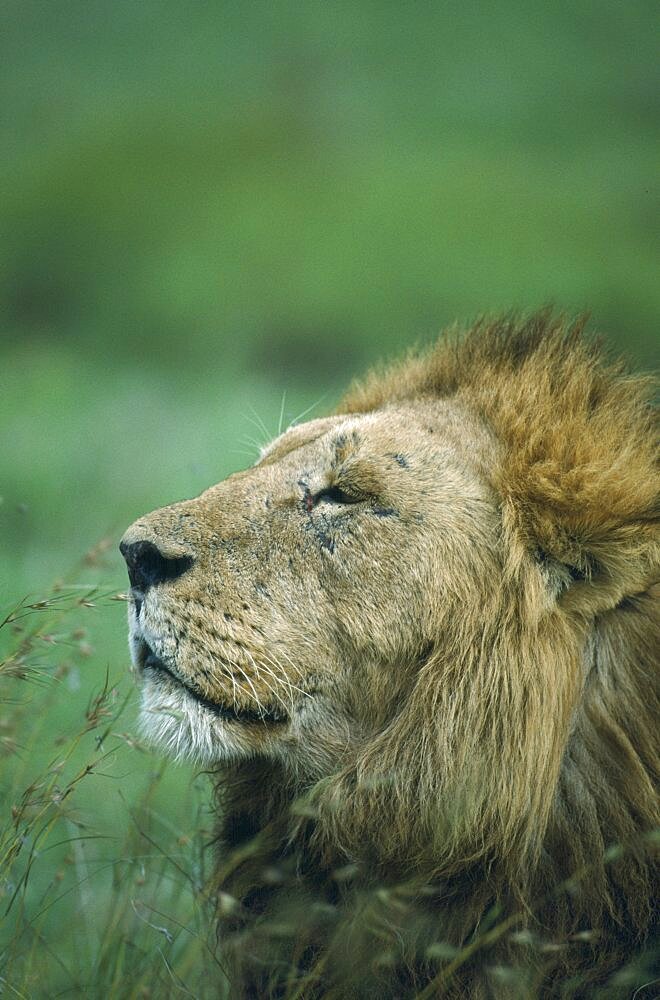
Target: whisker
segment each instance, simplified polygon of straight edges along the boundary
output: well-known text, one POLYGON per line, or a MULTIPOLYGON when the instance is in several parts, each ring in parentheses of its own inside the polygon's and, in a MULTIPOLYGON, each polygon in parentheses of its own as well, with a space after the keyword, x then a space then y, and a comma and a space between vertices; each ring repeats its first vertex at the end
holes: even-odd
POLYGON ((233 706, 235 709, 238 708, 237 687, 235 679, 231 671, 223 665, 224 673, 228 676, 231 681, 232 685, 232 694, 233 706))
MULTIPOLYGON (((260 662, 258 665, 252 656, 248 654, 260 676, 261 680, 267 683, 261 676, 261 671, 264 670, 270 675, 278 686, 284 685, 288 693, 289 699, 289 706, 287 706, 287 711, 292 714, 294 709, 294 705, 293 690, 291 684, 285 676, 278 678, 269 665, 265 662, 260 662)), ((285 704, 284 699, 279 695, 277 691, 272 692, 284 706, 285 704)), ((268 684, 270 691, 272 689, 268 684)))
POLYGON ((259 452, 261 451, 262 445, 258 440, 258 439, 249 435, 242 435, 240 443, 249 445, 254 448, 259 452))
POLYGON ((239 449, 233 448, 229 450, 231 454, 239 455, 244 457, 247 456, 250 461, 254 462, 255 457, 254 450, 248 451, 244 449, 239 449))
MULTIPOLYGON (((293 683, 286 675, 282 664, 266 653, 262 653, 261 655, 275 668, 281 671, 282 676, 281 678, 291 690, 303 695, 308 698, 312 698, 310 694, 302 688, 293 683)), ((300 677, 305 678, 301 670, 296 667, 296 669, 300 677)), ((281 680, 274 673, 273 675, 276 680, 281 680)), ((295 666, 292 662, 291 666, 295 666)))
MULTIPOLYGON (((299 667, 283 649, 280 652, 287 662, 296 673, 300 679, 304 681, 306 679, 304 673, 299 667)), ((271 652, 271 662, 280 669, 284 670, 283 665, 274 658, 276 654, 271 652)))
POLYGON ((261 701, 251 680, 243 668, 236 662, 232 661, 232 666, 238 670, 249 686, 253 694, 256 705, 263 716, 266 716, 266 710, 261 701))
MULTIPOLYGON (((289 715, 293 709, 293 702, 289 707, 285 702, 277 690, 272 687, 261 675, 260 679, 280 703, 289 715)), ((244 651, 248 656, 254 667, 256 672, 260 675, 260 667, 256 662, 251 653, 247 650, 244 651)), ((278 679, 273 673, 272 671, 268 671, 277 683, 278 679)))
POLYGON ((278 425, 278 436, 281 434, 284 414, 284 410, 286 398, 286 389, 283 392, 279 418, 278 425))
POLYGON ((252 404, 249 404, 253 417, 248 414, 244 414, 257 429, 265 436, 266 440, 270 439, 272 436, 269 432, 263 420, 259 415, 252 404))
POLYGON ((290 421, 289 427, 293 427, 304 417, 324 401, 328 397, 328 392, 325 392, 317 401, 313 403, 304 410, 290 421))

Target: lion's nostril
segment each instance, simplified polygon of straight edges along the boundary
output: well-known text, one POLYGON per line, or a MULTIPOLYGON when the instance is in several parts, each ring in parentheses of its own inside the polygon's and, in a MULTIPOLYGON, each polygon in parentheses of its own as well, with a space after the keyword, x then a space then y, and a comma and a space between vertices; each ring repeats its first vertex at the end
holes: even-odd
POLYGON ((119 547, 127 565, 129 578, 132 588, 144 593, 149 587, 166 581, 176 579, 192 566, 193 560, 190 556, 166 557, 154 543, 145 540, 131 543, 122 542, 119 547))

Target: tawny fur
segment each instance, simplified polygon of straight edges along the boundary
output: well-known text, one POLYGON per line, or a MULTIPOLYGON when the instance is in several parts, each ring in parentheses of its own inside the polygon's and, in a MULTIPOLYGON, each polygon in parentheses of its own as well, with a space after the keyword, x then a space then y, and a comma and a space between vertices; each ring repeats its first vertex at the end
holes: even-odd
POLYGON ((263 724, 219 720, 173 680, 145 671, 145 727, 160 745, 216 767, 220 822, 217 880, 220 941, 233 969, 232 996, 431 997, 624 996, 645 981, 655 892, 651 834, 657 832, 659 591, 660 585, 658 434, 650 381, 607 361, 576 325, 544 313, 450 332, 433 348, 370 375, 351 389, 333 416, 292 428, 271 444, 255 467, 190 500, 142 518, 128 530, 127 541, 150 540, 172 559, 185 555, 195 562, 179 579, 150 588, 139 620, 131 610, 134 654, 143 639, 196 694, 221 705, 275 713, 263 724), (350 503, 327 491, 335 484, 352 492, 350 503))

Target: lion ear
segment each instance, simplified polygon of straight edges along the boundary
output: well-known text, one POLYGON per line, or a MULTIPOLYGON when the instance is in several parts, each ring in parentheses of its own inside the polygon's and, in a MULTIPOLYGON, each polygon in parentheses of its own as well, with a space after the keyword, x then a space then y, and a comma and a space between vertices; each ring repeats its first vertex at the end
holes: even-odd
POLYGON ((593 566, 589 565, 582 566, 561 562, 539 547, 534 553, 535 560, 538 566, 546 588, 554 597, 559 597, 576 583, 590 581, 593 577, 593 566))
POLYGON ((651 457, 647 455, 629 456, 624 461, 615 454, 599 468, 593 459, 581 467, 558 463, 551 469, 546 461, 540 470, 533 463, 513 477, 504 475, 506 522, 538 565, 550 591, 558 598, 569 593, 602 608, 614 605, 627 596, 646 590, 660 572, 660 543, 658 535, 658 481, 652 462, 638 460, 651 457))
POLYGON ((493 482, 501 500, 505 523, 530 557, 539 554, 551 587, 562 593, 601 594, 604 604, 647 588, 659 569, 660 472, 658 462, 658 415, 653 403, 654 382, 646 376, 630 375, 621 363, 608 363, 597 345, 582 338, 579 327, 567 331, 560 326, 555 330, 546 328, 540 338, 530 340, 524 329, 507 333, 505 356, 509 360, 493 372, 494 387, 478 396, 481 409, 500 442, 493 482))

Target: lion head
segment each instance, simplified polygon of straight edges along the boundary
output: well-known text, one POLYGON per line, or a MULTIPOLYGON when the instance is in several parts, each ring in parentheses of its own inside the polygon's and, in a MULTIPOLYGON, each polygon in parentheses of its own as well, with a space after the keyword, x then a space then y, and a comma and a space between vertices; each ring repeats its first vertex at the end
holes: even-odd
POLYGON ((457 403, 405 402, 370 413, 337 415, 292 428, 268 445, 254 468, 230 477, 197 498, 162 509, 136 521, 121 542, 131 577, 131 648, 142 683, 145 728, 162 746, 209 764, 240 756, 273 755, 318 778, 342 761, 348 745, 364 745, 390 724, 411 692, 424 661, 443 643, 447 611, 486 599, 498 570, 496 499, 483 471, 495 443, 490 431, 457 403))
POLYGON ((121 545, 131 577, 130 646, 142 690, 142 722, 147 735, 166 751, 218 767, 221 774, 262 774, 269 762, 289 801, 305 791, 314 807, 314 840, 353 860, 369 855, 384 870, 447 877, 480 862, 499 872, 510 897, 524 897, 526 884, 550 854, 567 875, 588 863, 592 873, 582 901, 592 923, 604 909, 638 927, 648 922, 648 870, 639 852, 626 855, 615 894, 603 865, 592 865, 611 841, 627 842, 658 821, 650 771, 657 760, 652 677, 657 640, 658 520, 657 431, 646 381, 605 362, 580 330, 546 313, 527 319, 481 323, 462 337, 453 331, 429 351, 414 354, 352 387, 334 415, 291 427, 267 446, 254 466, 189 499, 141 517, 127 530, 121 545))

